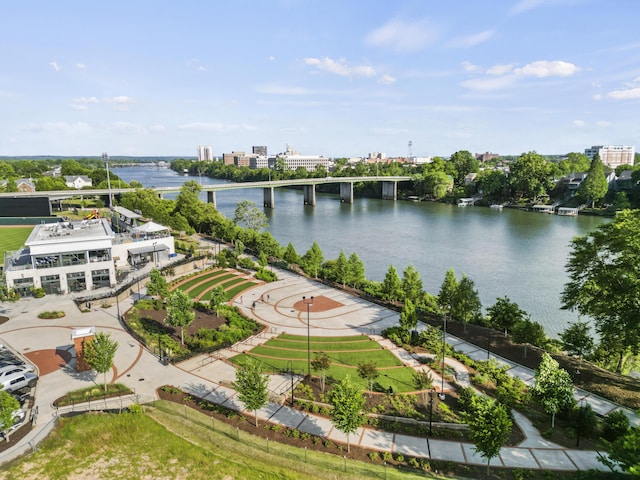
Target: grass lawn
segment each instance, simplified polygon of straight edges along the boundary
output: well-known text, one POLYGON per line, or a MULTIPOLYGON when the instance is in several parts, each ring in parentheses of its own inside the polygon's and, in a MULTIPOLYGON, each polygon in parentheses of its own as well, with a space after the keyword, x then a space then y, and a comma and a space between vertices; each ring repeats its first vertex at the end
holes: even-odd
MULTIPOLYGON (((369 339, 364 335, 344 337, 312 337, 310 345, 312 359, 316 352, 323 351, 328 355, 331 361, 331 366, 327 373, 327 377, 338 381, 349 375, 353 383, 359 385, 363 388, 368 388, 366 381, 360 378, 357 373, 357 367, 359 363, 373 361, 377 366, 380 374, 376 381, 381 387, 387 389, 391 386, 395 392, 407 392, 415 390, 413 379, 413 368, 404 367, 397 357, 374 341, 369 339)), ((242 363, 249 356, 262 362, 266 371, 270 373, 279 373, 283 371, 287 371, 290 366, 297 372, 306 372, 308 367, 307 337, 284 334, 276 338, 268 341, 261 346, 254 347, 251 351, 231 358, 233 363, 242 363)))
POLYGON ((23 246, 26 240, 33 229, 33 226, 27 227, 4 227, 0 228, 0 259, 4 258, 4 252, 9 251, 16 250, 23 246))
POLYGON ((0 479, 50 478, 83 478, 102 479, 127 478, 234 479, 277 479, 286 480, 386 478, 390 480, 412 480, 424 477, 424 473, 383 467, 310 450, 306 452, 300 448, 269 442, 268 449, 264 438, 240 431, 240 440, 235 428, 216 420, 214 429, 210 417, 179 405, 160 401, 145 414, 124 414, 82 415, 62 419, 60 424, 35 453, 3 467, 0 479))

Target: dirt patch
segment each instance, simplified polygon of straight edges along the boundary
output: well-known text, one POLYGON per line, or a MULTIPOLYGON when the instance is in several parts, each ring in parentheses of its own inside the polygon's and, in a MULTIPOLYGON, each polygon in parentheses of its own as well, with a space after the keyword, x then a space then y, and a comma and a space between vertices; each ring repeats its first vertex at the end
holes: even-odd
POLYGON ((40 376, 44 376, 61 368, 68 364, 72 360, 73 356, 71 352, 63 349, 49 349, 45 350, 32 351, 24 354, 24 355, 29 361, 37 366, 40 376))
MULTIPOLYGON (((337 308, 344 306, 343 304, 327 297, 323 295, 313 297, 313 301, 309 308, 310 312, 322 312, 337 308)), ((293 305, 294 308, 301 312, 306 312, 307 308, 307 304, 304 300, 300 300, 293 305)))
MULTIPOLYGON (((193 336, 196 332, 202 328, 209 329, 216 329, 225 324, 227 320, 223 317, 218 316, 213 312, 207 312, 194 310, 195 314, 194 321, 184 330, 185 336, 193 336)), ((153 309, 140 310, 140 317, 145 318, 157 324, 161 329, 174 338, 177 342, 181 342, 180 328, 173 327, 165 323, 166 315, 166 309, 161 309, 157 310, 153 309)))

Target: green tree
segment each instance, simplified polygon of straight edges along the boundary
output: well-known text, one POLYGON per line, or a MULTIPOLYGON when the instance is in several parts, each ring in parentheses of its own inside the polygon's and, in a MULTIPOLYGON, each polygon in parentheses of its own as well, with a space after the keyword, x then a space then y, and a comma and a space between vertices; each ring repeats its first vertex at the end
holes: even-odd
POLYGON ((388 301, 396 301, 400 299, 402 295, 402 284, 400 278, 397 273, 397 271, 393 265, 390 265, 381 286, 381 291, 384 299, 388 301))
POLYGON ((217 315, 219 315, 219 309, 222 304, 228 300, 228 296, 223 286, 222 285, 218 285, 210 292, 209 297, 210 306, 214 309, 217 315))
POLYGON ((255 421, 255 426, 258 427, 258 421, 257 410, 266 405, 268 398, 268 376, 264 374, 261 364, 251 358, 248 361, 238 366, 236 370, 236 381, 232 384, 238 393, 239 400, 242 401, 247 409, 254 411, 255 421))
POLYGON ((566 370, 560 368, 558 362, 545 352, 538 367, 535 371, 535 383, 531 390, 533 396, 542 407, 544 411, 552 416, 552 428, 555 428, 555 416, 560 410, 570 408, 575 402, 573 395, 575 389, 570 376, 566 370))
POLYGON ((585 179, 581 184, 578 190, 578 196, 586 201, 590 201, 592 208, 605 197, 608 190, 608 183, 605 176, 604 170, 604 166, 598 154, 596 154, 591 162, 587 177, 585 179))
POLYGON ((14 421, 13 413, 20 408, 20 404, 18 400, 12 395, 6 391, 0 389, 0 430, 5 431, 13 425, 15 420, 14 421))
POLYGON ((42 177, 35 180, 36 190, 39 191, 56 191, 67 190, 68 188, 63 178, 57 177, 50 177, 42 177))
POLYGON ((509 181, 505 173, 500 170, 483 170, 478 175, 476 179, 476 183, 482 192, 483 196, 491 200, 499 201, 506 198, 508 189, 509 181))
POLYGON ((542 156, 534 152, 530 152, 521 154, 516 161, 511 163, 510 168, 509 180, 511 188, 516 197, 526 197, 535 200, 540 196, 548 192, 553 186, 553 179, 551 170, 542 156))
POLYGON ((324 352, 316 352, 313 359, 311 361, 311 366, 314 371, 320 372, 321 380, 321 389, 323 393, 325 388, 326 371, 330 368, 331 362, 329 356, 324 352))
POLYGON ((588 357, 593 352, 594 346, 594 342, 590 332, 590 326, 588 322, 577 322, 571 322, 567 328, 559 335, 562 342, 563 349, 571 355, 575 355, 579 357, 580 361, 584 358, 588 357))
POLYGON ((451 267, 446 273, 438 295, 438 302, 442 310, 450 317, 453 309, 459 284, 456 278, 454 270, 451 267))
POLYGON ((300 264, 301 260, 300 256, 299 256, 291 242, 289 242, 283 254, 283 259, 289 264, 300 264))
POLYGON ((202 218, 203 209, 205 204, 198 198, 202 189, 196 180, 190 180, 184 183, 175 201, 175 208, 173 214, 174 217, 178 215, 186 219, 191 233, 199 226, 198 219, 202 218))
POLYGON ((243 226, 251 230, 260 231, 268 226, 268 218, 263 212, 259 210, 255 203, 247 200, 243 200, 236 206, 234 218, 234 222, 238 225, 243 226))
POLYGON ((168 287, 167 282, 165 278, 159 270, 154 268, 150 272, 149 277, 149 281, 146 286, 147 290, 147 294, 153 296, 157 296, 164 300, 168 294, 168 287))
POLYGON ((598 459, 614 471, 619 470, 630 473, 636 477, 640 477, 640 428, 636 427, 632 427, 627 430, 625 434, 619 436, 611 442, 606 442, 607 457, 601 456, 598 459))
POLYGON ((499 454, 500 450, 505 444, 512 430, 512 422, 506 407, 492 399, 482 396, 478 396, 473 403, 473 410, 471 414, 467 415, 467 420, 470 437, 474 443, 477 451, 482 457, 487 459, 487 476, 489 473, 491 459, 495 457, 499 454))
POLYGON ((332 407, 331 412, 331 421, 336 428, 347 436, 347 452, 350 453, 350 446, 349 439, 351 434, 357 431, 364 421, 364 416, 362 412, 365 404, 365 399, 359 388, 351 383, 349 376, 347 376, 333 387, 329 395, 329 400, 332 407))
POLYGON ((513 302, 506 296, 501 298, 497 298, 495 304, 487 309, 490 319, 490 323, 493 328, 503 330, 506 336, 509 330, 528 317, 527 313, 521 309, 517 303, 513 302))
POLYGON ((317 242, 313 242, 312 247, 303 255, 302 260, 302 265, 305 271, 309 274, 314 276, 314 278, 317 278, 321 266, 324 260, 323 254, 321 249, 317 242))
POLYGON ((373 391, 373 384, 380 374, 378 370, 377 365, 374 361, 364 361, 359 363, 357 367, 358 375, 367 382, 368 387, 369 391, 373 391))
POLYGON ((426 370, 414 370, 412 374, 414 385, 416 389, 422 391, 422 396, 423 402, 426 402, 426 397, 427 391, 433 387, 433 377, 430 371, 426 370))
POLYGON ((111 335, 103 332, 97 332, 93 339, 85 343, 84 350, 84 358, 88 365, 99 374, 102 373, 104 381, 104 391, 107 392, 107 386, 106 373, 111 370, 116 352, 118 348, 118 342, 111 339, 111 335))
POLYGON ((463 274, 455 293, 453 307, 453 316, 463 321, 464 323, 464 330, 466 334, 467 323, 472 319, 478 319, 481 315, 481 309, 482 307, 480 299, 474 283, 470 278, 463 274))
POLYGON ((418 318, 415 306, 411 300, 407 299, 404 304, 403 308, 400 315, 400 325, 404 332, 408 333, 415 329, 417 325, 418 318))
POLYGON ((548 339, 541 324, 533 321, 527 317, 513 326, 512 333, 512 338, 514 342, 524 345, 524 358, 527 354, 527 344, 542 347, 547 343, 548 339))
POLYGON ((416 305, 418 305, 423 293, 423 284, 419 274, 415 268, 411 264, 403 271, 402 288, 403 295, 405 301, 410 300, 416 305))
POLYGON ((470 173, 477 172, 479 168, 479 161, 468 151, 464 150, 453 153, 449 161, 452 165, 454 169, 454 183, 458 186, 463 185, 465 177, 470 173))
POLYGON ((195 318, 195 314, 192 309, 193 305, 192 299, 187 293, 180 289, 176 289, 168 296, 166 311, 167 312, 166 321, 170 326, 180 327, 181 333, 181 342, 184 346, 184 328, 192 323, 195 318))
POLYGON ((348 277, 347 282, 355 288, 358 288, 366 281, 364 264, 357 254, 358 253, 353 252, 348 259, 348 277))
POLYGON ((571 152, 567 154, 567 158, 560 161, 559 164, 560 171, 565 175, 574 172, 584 172, 588 170, 590 165, 590 159, 583 153, 571 152))
POLYGON ((337 282, 342 283, 343 289, 348 279, 348 260, 343 250, 340 250, 340 253, 335 262, 335 271, 337 278, 337 282))
POLYGON ((571 244, 572 248, 566 268, 570 279, 564 288, 562 295, 563 309, 576 310, 581 314, 593 318, 595 329, 600 339, 600 346, 617 358, 616 372, 622 372, 624 357, 630 351, 636 353, 640 350, 640 318, 637 314, 637 300, 640 296, 640 211, 623 210, 609 223, 600 225, 596 230, 584 236, 574 238, 571 244))
POLYGON ((18 192, 18 187, 16 182, 14 179, 11 179, 7 180, 4 186, 4 191, 8 193, 14 192, 18 192))

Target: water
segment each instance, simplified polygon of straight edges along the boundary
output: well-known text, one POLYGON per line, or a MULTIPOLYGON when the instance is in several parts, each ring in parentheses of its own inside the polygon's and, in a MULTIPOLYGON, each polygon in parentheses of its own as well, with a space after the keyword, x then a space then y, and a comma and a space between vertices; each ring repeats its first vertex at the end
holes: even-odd
MULTIPOLYGON (((400 276, 408 265, 413 265, 420 274, 425 291, 437 295, 447 270, 452 267, 459 279, 463 272, 474 281, 485 309, 495 303, 497 297, 507 296, 543 325, 548 335, 555 337, 572 321, 578 320, 577 313, 560 310, 560 294, 568 278, 565 269, 571 238, 591 231, 606 219, 588 216, 566 217, 508 209, 500 210, 478 207, 461 207, 427 202, 411 202, 356 198, 353 205, 341 203, 336 195, 317 195, 317 206, 304 206, 302 191, 275 189, 275 209, 263 209, 270 222, 268 229, 277 241, 285 247, 290 241, 301 256, 317 241, 326 259, 336 258, 342 248, 348 256, 355 251, 365 264, 367 279, 382 281, 390 264, 395 266, 400 276)), ((125 181, 137 180, 146 186, 180 185, 187 180, 200 181, 203 185, 224 183, 215 179, 182 176, 170 170, 139 167, 121 167, 112 170, 125 181)), ((261 188, 216 193, 217 209, 226 216, 233 218, 236 204, 245 199, 262 206, 263 194, 261 188)), ((206 194, 202 193, 201 199, 206 202, 206 194)))

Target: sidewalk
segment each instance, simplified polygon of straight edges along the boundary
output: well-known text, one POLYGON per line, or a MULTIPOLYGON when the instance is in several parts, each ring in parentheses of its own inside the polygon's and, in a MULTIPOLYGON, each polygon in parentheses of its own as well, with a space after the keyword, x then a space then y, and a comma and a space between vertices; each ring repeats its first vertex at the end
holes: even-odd
MULTIPOLYGON (((0 326, 0 339, 22 353, 70 348, 72 344, 70 337, 73 327, 95 326, 98 331, 108 331, 119 343, 111 381, 118 381, 132 388, 142 403, 156 398, 156 388, 169 383, 189 393, 239 411, 245 410, 229 386, 235 379, 235 370, 231 365, 214 357, 200 356, 178 365, 163 366, 154 355, 130 337, 117 321, 116 306, 104 308, 96 306, 91 313, 81 313, 69 297, 55 296, 41 299, 25 299, 9 306, 9 321, 0 326), (36 318, 39 312, 54 309, 63 310, 68 316, 58 320, 43 320, 36 318)), ((276 270, 280 281, 260 285, 243 293, 243 304, 237 298, 234 302, 244 313, 266 325, 267 331, 217 354, 223 358, 236 354, 283 332, 301 335, 332 336, 361 334, 378 336, 382 330, 399 322, 398 313, 288 272, 276 270), (309 310, 309 318, 294 306, 303 296, 328 297, 336 306, 324 311, 309 310), (260 302, 259 298, 268 298, 269 302, 260 302)), ((505 447, 491 464, 509 467, 571 471, 592 469, 607 470, 597 459, 597 452, 561 448, 542 441, 538 433, 525 425, 526 442, 517 447, 505 447)), ((487 462, 476 455, 472 444, 383 432, 363 427, 351 439, 352 443, 374 450, 432 459, 483 465, 487 462)), ((73 358, 67 365, 41 377, 37 388, 36 403, 40 413, 32 437, 43 435, 55 413, 52 402, 67 391, 92 385, 96 379, 94 373, 75 374, 75 362, 73 358)), ((346 436, 334 428, 329 419, 305 413, 274 403, 270 403, 258 412, 259 418, 341 442, 346 442, 346 436)), ((486 359, 486 351, 465 343, 455 337, 447 336, 447 340, 457 349, 479 359, 486 359)), ((284 394, 290 386, 291 376, 275 376, 270 383, 270 390, 284 394)), ((576 392, 605 413, 619 407, 608 402, 598 401, 586 392, 576 392)), ((509 362, 511 373, 530 382, 534 373, 509 362)), ((417 360, 396 347, 393 351, 405 362, 413 366, 421 366, 417 360)), ((119 302, 122 313, 131 307, 134 299, 119 302)), ((10 451, 0 457, 2 463, 10 451)), ((469 381, 462 375, 459 381, 469 381)))

